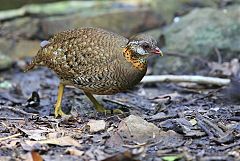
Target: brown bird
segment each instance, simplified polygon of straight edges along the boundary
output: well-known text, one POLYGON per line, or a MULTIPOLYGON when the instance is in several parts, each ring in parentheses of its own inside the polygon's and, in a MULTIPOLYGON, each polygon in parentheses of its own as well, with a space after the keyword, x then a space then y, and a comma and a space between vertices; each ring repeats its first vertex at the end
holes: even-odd
POLYGON ((97 28, 80 28, 78 29, 65 31, 57 34, 47 41, 43 41, 41 44, 41 48, 33 59, 31 63, 27 66, 26 71, 30 70, 36 66, 46 66, 54 71, 59 76, 60 80, 57 101, 55 108, 55 117, 64 115, 64 114, 61 108, 61 103, 65 85, 71 85, 83 90, 85 94, 92 102, 98 112, 106 112, 105 108, 94 98, 92 94, 103 95, 111 95, 131 88, 138 83, 139 83, 145 74, 147 69, 147 57, 154 54, 158 54, 162 55, 162 53, 156 45, 156 41, 148 35, 141 35, 135 36, 129 39, 112 32, 97 28))

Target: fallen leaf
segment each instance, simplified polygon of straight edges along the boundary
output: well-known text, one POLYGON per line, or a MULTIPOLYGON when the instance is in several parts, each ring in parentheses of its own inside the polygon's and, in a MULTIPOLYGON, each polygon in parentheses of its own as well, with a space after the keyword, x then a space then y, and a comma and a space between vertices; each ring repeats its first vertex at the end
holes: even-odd
POLYGON ((175 161, 180 159, 181 157, 182 159, 182 155, 175 155, 171 156, 166 156, 161 158, 165 161, 175 161))
POLYGON ((193 126, 197 124, 197 123, 196 119, 192 119, 189 121, 193 126))
POLYGON ((53 132, 51 133, 50 133, 47 135, 48 139, 58 138, 58 137, 62 135, 58 132, 53 132))
POLYGON ((46 139, 46 135, 45 137, 44 133, 48 133, 50 131, 46 130, 35 129, 33 130, 25 129, 18 127, 19 131, 20 130, 27 135, 28 135, 28 138, 38 141, 40 140, 44 140, 46 139))
POLYGON ((87 124, 88 127, 89 125, 89 129, 91 133, 94 133, 105 130, 106 126, 106 122, 103 120, 90 120, 87 124))
POLYGON ((11 82, 7 81, 4 81, 0 83, 0 89, 8 89, 12 88, 12 86, 11 82))
POLYGON ((41 144, 37 142, 33 141, 20 141, 20 144, 22 148, 26 151, 30 151, 29 152, 36 150, 40 150, 45 151, 47 148, 41 144))
POLYGON ((42 157, 41 156, 38 152, 33 151, 31 152, 32 158, 32 160, 35 161, 43 161, 42 157))
POLYGON ((24 155, 22 155, 23 159, 23 160, 30 161, 43 161, 42 157, 41 156, 38 152, 32 151, 33 152, 29 152, 24 155))
POLYGON ((26 140, 25 143, 31 146, 32 146, 37 143, 44 144, 49 144, 61 146, 73 146, 80 147, 81 145, 75 140, 69 136, 64 136, 66 137, 54 138, 49 139, 40 141, 34 141, 26 140))
POLYGON ((67 154, 78 156, 82 156, 84 153, 84 151, 81 151, 77 149, 74 147, 68 147, 65 151, 66 155, 67 154))

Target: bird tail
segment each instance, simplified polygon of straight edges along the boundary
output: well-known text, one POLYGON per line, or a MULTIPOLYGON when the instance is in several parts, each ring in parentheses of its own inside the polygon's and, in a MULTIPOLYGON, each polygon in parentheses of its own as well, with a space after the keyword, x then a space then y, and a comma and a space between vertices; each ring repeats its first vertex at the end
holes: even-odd
POLYGON ((37 54, 37 55, 33 57, 32 62, 31 60, 30 64, 28 64, 25 68, 24 72, 26 72, 33 69, 35 66, 40 64, 41 62, 41 58, 40 60, 41 56, 42 50, 40 49, 37 54))

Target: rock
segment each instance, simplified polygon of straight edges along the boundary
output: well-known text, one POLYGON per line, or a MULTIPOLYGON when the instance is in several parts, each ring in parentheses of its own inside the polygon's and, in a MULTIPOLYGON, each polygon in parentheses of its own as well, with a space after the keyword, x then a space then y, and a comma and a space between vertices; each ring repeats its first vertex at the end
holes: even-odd
POLYGON ((7 21, 1 26, 1 30, 0 35, 6 37, 15 38, 19 37, 24 38, 33 38, 36 36, 39 29, 39 19, 35 18, 25 17, 21 18, 20 18, 9 21, 7 21))
POLYGON ((160 36, 164 33, 163 32, 161 28, 155 28, 157 29, 148 30, 144 32, 138 34, 146 34, 151 36, 156 40, 159 42, 160 40, 159 41, 160 36))
POLYGON ((128 141, 126 142, 132 141, 140 143, 145 143, 149 141, 159 142, 161 140, 163 141, 161 146, 167 146, 166 144, 172 145, 174 143, 171 141, 175 141, 174 139, 178 140, 179 138, 179 144, 181 141, 182 137, 173 131, 169 131, 165 132, 166 131, 161 131, 157 126, 144 120, 140 117, 138 116, 130 115, 130 116, 124 119, 119 125, 117 131, 115 131, 107 142, 107 145, 116 147, 124 145, 124 141, 128 141))
POLYGON ((42 38, 45 38, 56 33, 64 30, 82 27, 89 27, 89 26, 102 28, 119 33, 126 36, 129 36, 133 34, 147 29, 154 28, 160 26, 161 22, 157 16, 153 12, 148 9, 138 9, 130 11, 124 10, 113 10, 110 12, 97 12, 91 11, 91 14, 87 13, 83 14, 83 13, 67 16, 63 16, 44 18, 40 23, 43 33, 42 38))
POLYGON ((158 13, 164 21, 168 24, 172 21, 175 16, 179 16, 183 15, 187 13, 193 9, 197 7, 210 7, 217 8, 221 2, 221 0, 181 0, 159 0, 151 0, 150 3, 152 9, 153 7, 154 12, 158 13))
MULTIPOLYGON (((23 16, 28 15, 32 16, 33 15, 49 16, 49 15, 53 16, 54 15, 64 15, 69 14, 86 11, 87 10, 91 11, 95 9, 104 8, 102 9, 108 10, 114 7, 115 8, 133 8, 137 7, 141 4, 142 6, 141 0, 132 2, 126 2, 122 1, 122 2, 101 1, 65 1, 49 3, 41 4, 31 4, 23 5, 27 3, 23 1, 22 7, 17 9, 15 9, 0 11, 0 21, 3 21, 8 19, 12 19, 23 16)), ((20 3, 22 2, 17 2, 20 3)), ((0 9, 1 10, 1 6, 0 9)))
POLYGON ((222 51, 239 54, 240 50, 240 37, 238 36, 240 33, 240 21, 239 17, 240 13, 240 6, 238 7, 232 7, 225 10, 209 9, 211 8, 201 9, 196 9, 189 14, 180 19, 180 21, 171 25, 166 31, 164 35, 166 39, 166 49, 174 51, 182 52, 189 55, 194 54, 198 54, 202 56, 209 56, 209 54, 213 53, 213 49, 216 48, 222 51))
POLYGON ((0 12, 0 22, 2 19, 3 23, 2 29, 0 34, 5 36, 10 34, 15 38, 16 35, 22 38, 41 39, 46 39, 56 33, 64 30, 82 27, 91 26, 100 27, 117 32, 126 36, 132 35, 132 34, 154 28, 164 23, 148 6, 148 2, 143 2, 140 0, 135 0, 137 1, 127 2, 123 1, 119 2, 103 1, 82 1, 60 2, 45 4, 35 4, 27 5, 19 9, 8 11, 4 11, 0 12), (36 17, 36 15, 40 15, 41 17, 36 17), (39 25, 39 20, 41 22, 39 25))
POLYGON ((0 21, 8 20, 9 19, 13 19, 19 17, 25 16, 26 14, 29 15, 39 15, 43 16, 43 15, 47 16, 52 15, 58 15, 69 14, 79 12, 85 10, 85 9, 102 7, 111 6, 111 3, 113 2, 106 2, 108 1, 102 2, 90 1, 62 1, 64 2, 60 2, 41 4, 30 4, 20 7, 22 8, 8 10, 4 11, 0 11, 0 21))
POLYGON ((22 58, 26 56, 34 56, 38 53, 37 52, 40 48, 40 41, 34 40, 36 41, 32 40, 19 40, 16 44, 16 45, 12 53, 9 54, 13 57, 22 58))
POLYGON ((2 21, 15 18, 18 17, 26 15, 25 14, 25 10, 19 9, 16 10, 12 9, 14 10, 0 11, 0 21, 2 21))
POLYGON ((15 60, 19 58, 22 58, 26 56, 32 56, 36 55, 37 52, 40 48, 40 41, 34 40, 22 40, 24 39, 16 40, 4 38, 0 38, 0 52, 4 54, 3 55, 10 57, 15 60))
POLYGON ((5 69, 10 68, 13 62, 11 58, 7 55, 2 54, 0 50, 0 71, 5 69))
POLYGON ((82 12, 86 10, 92 10, 96 8, 102 8, 104 7, 109 8, 110 5, 111 7, 112 2, 102 1, 103 2, 91 1, 61 1, 63 2, 59 2, 40 4, 30 4, 22 7, 26 12, 27 13, 33 15, 63 15, 70 14, 78 12, 82 12))
POLYGON ((210 58, 212 57, 216 57, 215 49, 219 50, 223 58, 239 57, 240 53, 240 17, 240 6, 232 6, 222 10, 208 8, 200 9, 196 9, 180 19, 180 21, 172 24, 168 27, 166 29, 163 34, 165 38, 165 42, 166 44, 165 48, 169 51, 176 52, 189 56, 187 61, 190 63, 186 63, 186 59, 172 57, 159 59, 155 65, 155 69, 154 74, 160 74, 163 70, 171 73, 178 72, 195 71, 196 67, 192 62, 191 56, 197 56, 210 58))
POLYGON ((89 129, 90 133, 94 133, 105 130, 106 126, 106 122, 103 120, 90 120, 87 124, 88 127, 89 125, 89 129))

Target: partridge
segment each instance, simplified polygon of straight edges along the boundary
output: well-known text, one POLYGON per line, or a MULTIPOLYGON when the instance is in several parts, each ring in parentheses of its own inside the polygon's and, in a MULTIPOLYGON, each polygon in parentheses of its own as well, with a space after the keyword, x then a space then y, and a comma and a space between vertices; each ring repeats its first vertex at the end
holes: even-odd
POLYGON ((147 59, 150 55, 157 54, 163 55, 162 53, 156 45, 156 41, 152 37, 145 35, 140 35, 134 36, 129 39, 112 32, 97 28, 80 28, 78 29, 70 30, 58 33, 48 40, 41 43, 41 48, 31 62, 26 68, 26 71, 33 69, 36 66, 46 66, 54 71, 60 79, 57 101, 55 107, 55 117, 65 115, 61 108, 61 103, 65 85, 71 85, 82 90, 94 105, 96 110, 99 112, 105 112, 106 110, 93 96, 93 94, 102 95, 111 95, 131 88, 142 80, 147 70, 147 59))

